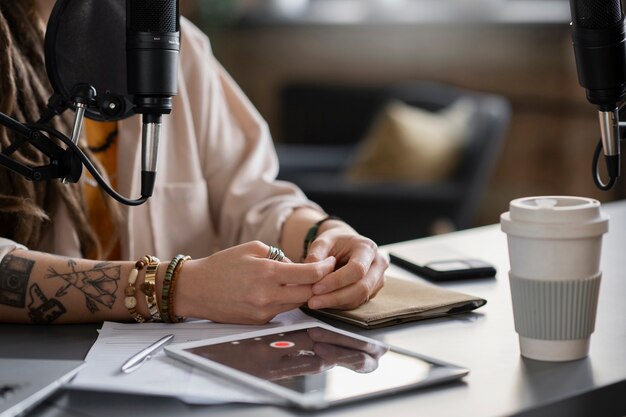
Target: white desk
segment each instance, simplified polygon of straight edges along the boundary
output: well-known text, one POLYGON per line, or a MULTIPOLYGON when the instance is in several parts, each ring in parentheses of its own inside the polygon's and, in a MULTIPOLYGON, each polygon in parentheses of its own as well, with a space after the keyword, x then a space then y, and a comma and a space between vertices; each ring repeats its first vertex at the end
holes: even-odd
MULTIPOLYGON (((406 324, 384 329, 364 331, 348 325, 337 326, 470 368, 471 372, 462 382, 421 391, 415 391, 313 413, 267 406, 234 405, 212 406, 189 406, 172 399, 96 393, 62 391, 31 414, 35 416, 162 416, 185 416, 208 415, 231 416, 273 416, 318 415, 343 417, 418 416, 626 416, 626 244, 626 201, 605 206, 611 217, 610 231, 604 238, 602 268, 604 272, 595 332, 591 338, 591 355, 583 360, 564 363, 545 363, 525 359, 520 356, 513 324, 508 279, 508 259, 505 236, 496 225, 388 246, 386 248, 412 247, 416 251, 425 246, 443 245, 491 262, 498 268, 498 277, 469 283, 446 284, 451 288, 481 296, 488 300, 488 304, 471 314, 406 324)), ((0 357, 83 358, 96 336, 96 325, 62 326, 36 326, 0 325, 0 357)), ((410 274, 394 267, 394 274, 410 274)))

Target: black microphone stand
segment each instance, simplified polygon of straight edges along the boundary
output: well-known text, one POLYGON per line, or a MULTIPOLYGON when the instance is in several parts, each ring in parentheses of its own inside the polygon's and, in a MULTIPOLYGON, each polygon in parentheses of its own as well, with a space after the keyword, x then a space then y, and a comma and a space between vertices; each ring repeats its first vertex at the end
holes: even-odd
POLYGON ((0 165, 4 166, 32 181, 42 181, 60 178, 67 178, 68 182, 77 182, 82 172, 82 165, 80 160, 71 148, 64 149, 51 140, 38 129, 31 125, 24 124, 0 112, 0 124, 18 133, 22 137, 9 147, 3 150, 0 154, 0 165), (18 162, 10 157, 16 151, 27 142, 40 151, 49 158, 50 162, 46 165, 38 167, 29 167, 18 162))
POLYGON ((68 103, 55 93, 49 100, 47 109, 37 123, 30 124, 20 122, 7 115, 0 112, 0 124, 17 133, 20 137, 15 143, 0 152, 0 164, 32 181, 46 181, 60 178, 64 183, 76 183, 81 177, 83 164, 101 187, 113 198, 120 203, 131 206, 142 205, 151 195, 144 195, 143 189, 141 198, 131 200, 117 193, 104 179, 89 159, 78 146, 78 139, 82 126, 85 109, 95 104, 96 91, 93 87, 86 84, 78 84, 73 90, 72 98, 73 103, 68 103), (11 155, 26 144, 30 144, 49 158, 49 164, 37 167, 29 167, 13 159, 11 155), (71 106, 76 110, 71 138, 48 125, 52 118, 61 114, 71 106), (55 138, 66 145, 66 149, 54 142, 51 137, 55 138))

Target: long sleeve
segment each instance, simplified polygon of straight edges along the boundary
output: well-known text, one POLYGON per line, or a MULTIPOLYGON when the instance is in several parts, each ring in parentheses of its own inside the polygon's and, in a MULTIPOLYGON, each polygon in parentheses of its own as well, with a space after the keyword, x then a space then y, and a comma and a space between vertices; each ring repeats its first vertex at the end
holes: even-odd
POLYGON ((254 239, 262 240, 269 244, 277 246, 281 225, 294 208, 304 206, 317 207, 293 184, 276 180, 278 161, 267 124, 231 78, 213 56, 207 39, 195 29, 186 28, 198 54, 194 57, 197 65, 186 68, 185 80, 193 80, 188 87, 189 100, 198 104, 192 105, 194 117, 201 140, 200 152, 204 173, 209 191, 211 216, 221 240, 221 246, 229 246, 254 239))
MULTIPOLYGON (((182 37, 178 95, 174 97, 172 114, 164 116, 155 190, 153 196, 142 206, 125 209, 126 223, 122 225, 124 254, 131 260, 149 252, 165 259, 179 253, 189 254, 195 257, 206 256, 218 250, 251 240, 259 240, 278 247, 282 224, 295 208, 307 206, 319 209, 293 184, 275 180, 278 170, 278 161, 267 124, 212 54, 208 38, 184 18, 181 26, 182 37)), ((138 195, 139 188, 140 156, 140 125, 136 117, 120 124, 120 147, 118 151, 120 189, 128 195, 138 195)))

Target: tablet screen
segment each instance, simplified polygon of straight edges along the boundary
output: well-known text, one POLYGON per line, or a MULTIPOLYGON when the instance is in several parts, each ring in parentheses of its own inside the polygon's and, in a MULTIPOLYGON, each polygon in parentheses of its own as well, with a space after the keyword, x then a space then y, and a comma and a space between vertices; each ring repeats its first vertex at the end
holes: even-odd
POLYGON ((414 356, 390 350, 386 345, 371 343, 320 327, 314 327, 263 336, 255 337, 185 349, 188 352, 284 387, 299 393, 318 396, 328 402, 333 402, 391 390, 400 387, 414 386, 428 379, 431 370, 439 366, 414 356))

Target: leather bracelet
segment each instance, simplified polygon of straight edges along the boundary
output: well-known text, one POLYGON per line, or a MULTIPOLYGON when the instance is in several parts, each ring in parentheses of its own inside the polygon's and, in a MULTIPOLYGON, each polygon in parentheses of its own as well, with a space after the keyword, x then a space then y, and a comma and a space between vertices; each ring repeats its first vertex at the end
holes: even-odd
POLYGON ((162 289, 161 294, 161 317, 164 322, 169 323, 173 322, 170 315, 170 308, 171 304, 170 299, 172 285, 171 285, 174 272, 180 261, 184 259, 186 255, 178 254, 171 261, 168 266, 164 277, 162 289))
POLYGON ((317 236, 319 229, 324 222, 331 220, 338 220, 342 221, 342 219, 338 217, 333 215, 329 215, 315 223, 312 227, 310 227, 306 235, 305 234, 303 253, 300 261, 304 261, 307 257, 309 248, 311 244, 317 236))
POLYGON ((190 256, 186 256, 181 259, 175 267, 172 274, 171 287, 169 294, 169 309, 170 319, 174 322, 183 322, 186 318, 182 316, 175 315, 175 295, 176 287, 178 280, 180 272, 185 262, 192 259, 190 256))

